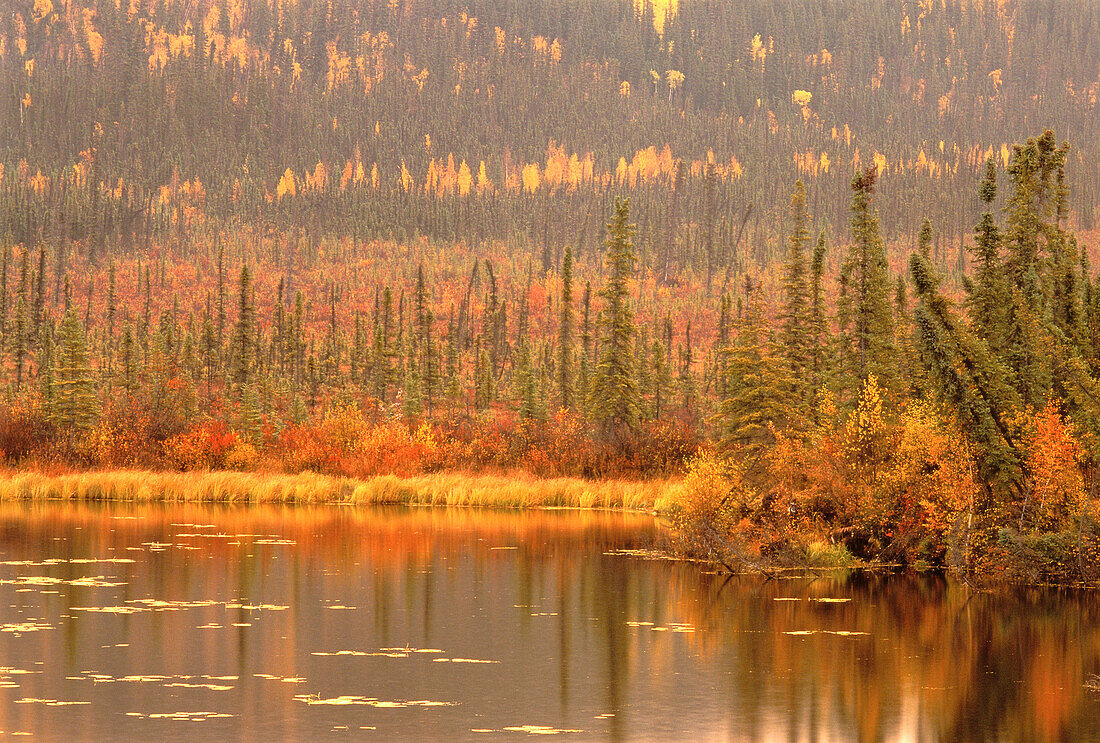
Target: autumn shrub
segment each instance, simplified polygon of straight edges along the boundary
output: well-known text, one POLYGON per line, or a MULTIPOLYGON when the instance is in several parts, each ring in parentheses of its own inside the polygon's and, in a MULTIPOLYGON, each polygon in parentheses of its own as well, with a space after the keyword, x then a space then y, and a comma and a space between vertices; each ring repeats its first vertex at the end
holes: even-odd
POLYGON ((720 558, 736 535, 742 515, 742 503, 745 497, 742 475, 736 464, 709 451, 695 455, 687 464, 684 479, 672 493, 667 506, 666 515, 674 529, 675 548, 689 555, 706 558, 720 558))
POLYGON ((117 415, 102 418, 97 424, 81 441, 79 448, 87 463, 100 468, 115 469, 158 467, 163 465, 164 440, 160 436, 161 431, 155 427, 154 422, 139 408, 126 408, 117 415))
POLYGON ((193 426, 187 430, 168 439, 164 445, 166 458, 176 468, 182 470, 206 469, 213 470, 227 467, 227 460, 230 453, 239 442, 239 436, 224 421, 206 420, 193 426))
POLYGON ((46 447, 55 434, 53 427, 48 421, 41 409, 25 400, 19 400, 13 403, 0 404, 0 456, 10 461, 19 461, 46 447))
POLYGON ((250 443, 237 441, 226 453, 225 462, 225 466, 230 470, 249 471, 255 469, 260 459, 257 449, 250 443))
POLYGON ((443 457, 440 437, 429 423, 422 423, 412 430, 402 422, 393 422, 388 424, 370 428, 358 439, 347 463, 348 474, 355 477, 388 474, 407 476, 437 470, 443 457))

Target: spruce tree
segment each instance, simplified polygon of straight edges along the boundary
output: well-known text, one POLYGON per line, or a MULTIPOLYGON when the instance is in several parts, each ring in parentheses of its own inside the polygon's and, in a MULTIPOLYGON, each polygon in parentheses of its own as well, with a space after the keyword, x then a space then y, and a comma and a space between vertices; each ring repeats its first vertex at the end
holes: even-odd
POLYGON ((810 346, 811 324, 811 306, 810 287, 808 282, 805 249, 809 239, 808 220, 805 188, 802 181, 798 180, 791 198, 789 211, 791 223, 783 280, 783 305, 781 315, 781 340, 783 352, 798 387, 796 404, 809 404, 812 391, 808 373, 812 365, 812 352, 810 346))
POLYGON ((99 417, 99 403, 96 391, 96 383, 89 356, 85 334, 76 310, 71 306, 64 316, 60 330, 57 364, 54 373, 54 421, 61 430, 67 432, 71 442, 73 436, 94 426, 99 417))
POLYGON ((252 278, 247 265, 242 265, 239 280, 238 315, 233 342, 233 362, 232 379, 239 387, 250 383, 254 362, 254 342, 255 326, 254 311, 251 300, 252 292, 252 278))
POLYGON ((991 209, 997 193, 995 161, 991 156, 987 161, 985 174, 979 188, 979 197, 984 206, 984 210, 976 229, 971 251, 975 268, 975 280, 968 298, 970 320, 976 332, 987 340, 992 349, 999 351, 1003 346, 1005 313, 1010 299, 1005 285, 1000 256, 1002 238, 991 209))
POLYGON ((616 198, 613 220, 607 225, 608 235, 605 245, 605 264, 607 272, 604 288, 598 294, 605 301, 598 322, 600 353, 589 395, 589 411, 605 436, 613 440, 621 440, 636 424, 640 413, 633 355, 635 330, 633 312, 630 302, 630 288, 636 260, 633 239, 636 227, 629 223, 629 200, 616 198))
POLYGON ((568 409, 574 407, 574 390, 573 367, 574 360, 573 335, 574 314, 573 301, 573 261, 572 248, 567 246, 564 253, 561 278, 562 282, 559 323, 557 383, 558 400, 561 408, 568 409))
POLYGON ((872 203, 878 169, 873 165, 853 179, 851 209, 851 245, 842 270, 842 278, 847 281, 847 291, 841 298, 842 312, 850 322, 849 337, 849 365, 842 385, 854 399, 867 376, 874 374, 882 388, 892 389, 896 376, 896 352, 885 243, 881 236, 878 217, 872 203))
POLYGON ((760 468, 762 455, 774 442, 773 428, 784 429, 789 419, 793 397, 791 393, 793 380, 785 359, 778 353, 766 319, 766 310, 761 287, 746 276, 746 302, 743 314, 739 317, 736 337, 728 351, 726 397, 720 402, 717 420, 720 451, 744 457, 745 472, 751 476, 760 468))
POLYGON ((828 345, 824 288, 824 262, 826 251, 826 239, 824 230, 821 230, 815 246, 811 263, 809 323, 810 364, 811 380, 815 394, 822 385, 825 372, 825 350, 828 345))

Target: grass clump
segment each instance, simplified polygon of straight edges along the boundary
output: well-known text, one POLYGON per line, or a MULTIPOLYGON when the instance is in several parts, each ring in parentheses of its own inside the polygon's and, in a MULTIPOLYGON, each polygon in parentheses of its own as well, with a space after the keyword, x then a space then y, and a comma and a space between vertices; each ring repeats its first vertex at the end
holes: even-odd
POLYGON ((0 478, 0 501, 70 500, 91 501, 314 504, 325 503, 360 505, 426 505, 519 508, 598 508, 652 510, 667 502, 672 482, 590 481, 577 478, 536 478, 525 475, 474 475, 446 472, 405 477, 383 475, 362 479, 326 476, 310 472, 291 474, 215 471, 184 472, 110 471, 57 474, 18 472, 0 478))

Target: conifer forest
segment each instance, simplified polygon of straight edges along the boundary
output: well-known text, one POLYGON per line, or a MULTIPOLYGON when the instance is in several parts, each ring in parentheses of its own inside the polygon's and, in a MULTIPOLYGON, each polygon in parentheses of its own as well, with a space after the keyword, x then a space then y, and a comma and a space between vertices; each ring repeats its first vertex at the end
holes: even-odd
POLYGON ((119 471, 314 476, 332 481, 444 476, 584 481, 590 491, 648 482, 680 554, 759 571, 837 562, 937 568, 970 582, 1097 584, 1100 568, 1100 254, 1100 5, 1090 0, 515 0, 9 0, 0 14, 0 471, 17 498, 24 474, 53 478, 119 471))

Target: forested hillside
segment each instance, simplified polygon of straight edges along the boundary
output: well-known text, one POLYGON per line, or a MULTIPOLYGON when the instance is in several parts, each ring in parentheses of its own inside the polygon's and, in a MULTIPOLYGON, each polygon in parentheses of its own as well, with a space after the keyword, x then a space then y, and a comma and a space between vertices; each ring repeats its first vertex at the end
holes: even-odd
POLYGON ((406 241, 420 235, 475 244, 499 239, 551 266, 568 244, 580 253, 595 245, 613 195, 631 194, 641 259, 667 282, 686 269, 712 277, 730 263, 738 273, 776 262, 785 197, 797 177, 806 182, 810 215, 838 239, 848 232, 843 191, 854 172, 874 162, 882 173, 879 207, 888 236, 914 239, 924 215, 937 226, 936 256, 956 274, 963 266, 960 244, 981 212, 972 194, 989 154, 1007 167, 1011 144, 1050 126, 1074 143, 1069 169, 1076 221, 1091 230, 1099 197, 1097 175, 1100 9, 1088 0, 882 2, 873 0, 827 3, 766 0, 682 3, 668 16, 618 0, 522 0, 518 3, 346 0, 282 2, 267 0, 16 0, 0 20, 0 196, 4 229, 18 243, 76 244, 92 256, 164 243, 194 243, 182 236, 248 224, 261 231, 296 229, 296 237, 326 235, 406 241))
POLYGON ((1088 244, 1096 203, 1100 12, 1090 2, 926 3, 683 2, 660 13, 618 2, 425 3, 34 2, 0 18, 0 456, 16 468, 244 469, 362 476, 460 470, 613 478, 688 476, 677 520, 704 555, 744 538, 752 554, 787 555, 793 539, 827 540, 868 558, 954 565, 969 575, 1012 568, 1030 579, 1088 578, 1098 563, 1096 468, 1100 437, 1100 281, 1090 267, 1088 244))

